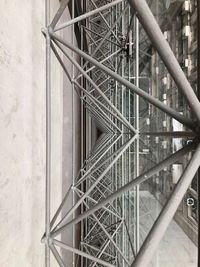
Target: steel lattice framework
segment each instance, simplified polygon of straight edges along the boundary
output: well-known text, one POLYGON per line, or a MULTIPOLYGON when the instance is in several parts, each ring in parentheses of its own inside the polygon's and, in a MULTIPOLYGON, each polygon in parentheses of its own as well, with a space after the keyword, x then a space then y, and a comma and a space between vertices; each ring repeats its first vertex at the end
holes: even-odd
POLYGON ((155 251, 178 207, 186 191, 199 167, 200 149, 199 140, 200 104, 195 94, 174 55, 148 5, 145 0, 131 0, 127 1, 119 0, 89 0, 82 3, 83 13, 61 24, 58 23, 69 1, 62 0, 58 11, 51 22, 49 18, 50 11, 49 0, 46 4, 46 28, 42 31, 46 38, 46 61, 47 131, 46 192, 46 230, 42 239, 45 243, 46 249, 46 267, 50 266, 50 251, 55 257, 60 266, 68 266, 59 252, 59 248, 65 249, 76 255, 74 266, 121 266, 144 267, 150 262, 155 251), (87 148, 87 157, 83 159, 80 171, 67 192, 54 216, 50 218, 50 178, 51 168, 50 164, 51 150, 51 71, 50 67, 51 51, 55 54, 65 73, 71 82, 72 88, 80 97, 85 118, 82 118, 82 129, 88 127, 86 123, 93 121, 101 133, 94 146, 86 144, 87 148), (176 185, 170 197, 143 243, 140 240, 139 217, 139 186, 164 168, 180 160, 190 153, 190 159, 179 181, 176 185), (140 88, 140 48, 142 53, 148 56, 147 44, 152 43, 180 91, 185 97, 191 111, 191 117, 186 117, 153 96, 151 92, 140 88), (156 136, 177 137, 189 136, 191 141, 182 148, 142 173, 140 171, 140 142, 152 135, 156 136), (144 100, 184 125, 186 132, 148 132, 143 126, 140 110, 140 99, 144 100), (81 227, 81 239, 79 247, 72 247, 56 238, 69 227, 79 223, 81 227), (73 25, 78 25, 81 37, 81 47, 77 47, 62 36, 62 30, 73 25), (58 218, 71 190, 77 200, 60 221, 58 218), (64 62, 64 56, 68 59, 74 67, 73 77, 69 74, 64 62))

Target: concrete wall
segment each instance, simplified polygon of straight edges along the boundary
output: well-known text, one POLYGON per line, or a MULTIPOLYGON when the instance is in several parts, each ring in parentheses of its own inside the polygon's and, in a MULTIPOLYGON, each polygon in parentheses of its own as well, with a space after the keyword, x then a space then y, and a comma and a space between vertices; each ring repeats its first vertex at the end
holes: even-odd
MULTIPOLYGON (((44 1, 39 0, 29 1, 6 0, 0 2, 1 15, 0 20, 0 80, 0 121, 1 125, 0 136, 0 145, 1 149, 0 158, 0 252, 0 267, 37 267, 44 266, 44 245, 39 242, 44 231, 45 175, 45 41, 40 29, 44 26, 44 1)), ((67 143, 66 138, 71 139, 72 132, 65 134, 63 130, 63 74, 57 61, 53 57, 52 62, 52 151, 52 215, 60 203, 63 192, 63 181, 67 184, 66 179, 72 179, 72 170, 67 169, 71 163, 71 159, 65 167, 64 177, 62 158, 66 152, 65 164, 71 152, 69 143, 63 147, 63 143, 67 143)), ((66 127, 71 127, 72 116, 64 108, 64 120, 66 127)), ((52 0, 52 15, 59 4, 59 0, 52 0)), ((72 96, 68 95, 68 103, 72 102, 72 96)), ((52 266, 58 266, 53 261, 52 266)))

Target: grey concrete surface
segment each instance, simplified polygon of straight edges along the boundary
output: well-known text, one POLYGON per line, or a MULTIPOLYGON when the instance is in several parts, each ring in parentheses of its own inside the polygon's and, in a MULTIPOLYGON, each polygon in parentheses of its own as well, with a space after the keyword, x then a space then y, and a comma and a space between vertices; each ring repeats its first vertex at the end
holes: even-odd
MULTIPOLYGON (((150 263, 148 267, 175 267, 179 266, 188 267, 197 267, 197 248, 176 222, 173 219, 160 243, 151 263, 150 263)), ((141 191, 140 194, 140 242, 142 243, 145 239, 151 228, 153 224, 157 218, 162 208, 162 207, 155 197, 147 191, 141 191)))

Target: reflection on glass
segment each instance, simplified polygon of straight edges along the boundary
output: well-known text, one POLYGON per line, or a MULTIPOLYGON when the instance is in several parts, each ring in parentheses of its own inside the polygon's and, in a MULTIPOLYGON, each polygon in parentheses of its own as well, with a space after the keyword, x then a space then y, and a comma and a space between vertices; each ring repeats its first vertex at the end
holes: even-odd
MULTIPOLYGON (((168 1, 167 5, 162 4, 166 1, 149 1, 149 5, 161 28, 165 37, 173 51, 181 67, 196 93, 197 88, 197 1, 168 1)), ((155 257, 149 266, 154 267, 174 267, 178 266, 197 267, 198 217, 198 177, 196 175, 186 193, 163 239, 160 244, 155 257)), ((174 188, 178 182, 192 155, 190 152, 189 154, 179 161, 164 169, 155 175, 149 180, 140 186, 140 241, 142 245, 152 226, 158 217, 162 209, 172 193, 174 188)), ((150 76, 150 81, 149 90, 152 95, 187 117, 192 116, 183 94, 179 90, 159 56, 141 27, 140 34, 141 49, 151 55, 147 64, 143 70, 141 76, 150 76), (143 41, 146 38, 145 46, 143 41)), ((141 173, 180 149, 188 143, 192 138, 186 137, 176 138, 149 134, 141 142, 140 148, 150 149, 146 154, 142 149, 140 157, 141 173)), ((141 114, 141 118, 146 117, 145 123, 141 123, 141 132, 168 132, 183 131, 187 132, 189 130, 181 124, 153 106, 149 106, 148 112, 141 114)), ((140 61, 144 61, 143 53, 141 51, 140 61)))

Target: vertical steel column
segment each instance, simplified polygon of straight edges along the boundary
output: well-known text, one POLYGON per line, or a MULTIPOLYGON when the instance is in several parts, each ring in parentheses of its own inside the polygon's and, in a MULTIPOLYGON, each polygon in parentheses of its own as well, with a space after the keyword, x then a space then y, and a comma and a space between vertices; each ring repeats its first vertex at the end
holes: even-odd
MULTIPOLYGON (((136 52, 135 61, 135 84, 139 89, 139 23, 137 18, 135 16, 135 54, 136 52)), ((135 248, 136 254, 139 250, 139 231, 140 227, 139 216, 139 185, 137 185, 136 188, 136 195, 135 199, 136 203, 135 202, 136 210, 135 208, 136 215, 135 213, 136 219, 136 234, 135 238, 136 246, 135 248)), ((136 140, 135 147, 135 174, 137 178, 139 175, 139 163, 140 165, 139 158, 139 136, 136 140)), ((135 95, 135 127, 138 132, 139 130, 139 96, 137 95, 135 95)))
MULTIPOLYGON (((73 185, 74 187, 75 179, 75 150, 76 150, 75 146, 76 136, 75 137, 76 129, 76 116, 73 114, 76 112, 75 109, 75 84, 73 83, 71 84, 72 88, 72 175, 73 185)), ((72 231, 72 241, 73 247, 76 247, 75 236, 75 227, 73 224, 72 231)), ((72 45, 75 45, 74 36, 75 32, 75 28, 73 23, 72 27, 71 32, 72 45)), ((74 19, 75 9, 75 5, 74 0, 70 1, 72 2, 71 9, 72 7, 72 13, 71 18, 74 19)), ((71 69, 72 67, 72 80, 74 79, 75 75, 75 68, 73 64, 72 63, 71 69)), ((72 194, 72 199, 73 207, 75 204, 75 193, 73 189, 72 194)), ((72 263, 73 267, 75 266, 75 254, 73 251, 73 256, 72 263)), ((73 218, 75 218, 75 211, 72 215, 73 218)), ((74 53, 72 50, 72 56, 74 59, 74 53)))
MULTIPOLYGON (((121 181, 120 187, 124 185, 125 183, 125 166, 126 155, 123 154, 120 160, 121 162, 120 171, 121 179, 120 183, 121 181)), ((126 88, 122 84, 121 91, 121 114, 124 116, 126 106, 125 105, 125 92, 126 88)), ((125 254, 125 226, 123 223, 122 228, 122 232, 121 245, 123 253, 125 254)), ((124 193, 121 198, 122 199, 121 203, 122 211, 122 216, 125 221, 126 217, 125 198, 125 197, 124 193)), ((124 38, 125 32, 125 21, 124 14, 121 18, 120 23, 121 23, 122 35, 124 38)), ((125 75, 125 60, 124 55, 121 62, 121 76, 124 77, 125 75)), ((124 131, 125 133, 125 128, 123 124, 122 126, 122 142, 123 144, 125 140, 124 131)), ((121 16, 125 10, 125 5, 124 0, 121 5, 121 16)), ((123 260, 122 265, 124 267, 125 267, 125 263, 123 260)))
POLYGON ((50 267, 50 249, 49 245, 50 229, 50 219, 51 201, 50 197, 51 193, 51 57, 50 36, 48 31, 48 27, 50 22, 50 0, 46 0, 45 3, 45 12, 46 40, 46 191, 45 195, 46 199, 45 204, 45 230, 46 234, 45 255, 45 265, 46 267, 50 267))
MULTIPOLYGON (((83 128, 84 124, 84 120, 85 118, 83 112, 84 114, 84 108, 83 97, 84 95, 82 91, 81 92, 81 166, 85 165, 84 164, 84 160, 85 156, 84 157, 85 151, 85 145, 84 147, 85 142, 84 141, 85 137, 84 135, 85 129, 83 128)), ((81 226, 80 232, 81 236, 80 238, 81 242, 82 242, 84 233, 84 226, 82 222, 80 228, 81 226)), ((81 27, 81 49, 82 51, 84 46, 83 41, 83 27, 81 27)), ((84 210, 83 204, 82 203, 80 209, 81 211, 82 214, 84 210)), ((80 263, 81 267, 83 267, 83 260, 81 257, 80 263)), ((83 77, 80 78, 81 82, 81 85, 83 85, 83 77)), ((81 57, 81 67, 83 64, 83 60, 81 57)), ((82 8, 83 6, 83 1, 85 0, 81 0, 82 8)), ((80 174, 82 175, 83 171, 81 168, 80 174)), ((81 186, 81 190, 83 190, 83 185, 84 187, 83 183, 81 186)), ((82 247, 82 243, 81 244, 81 249, 82 247)))

